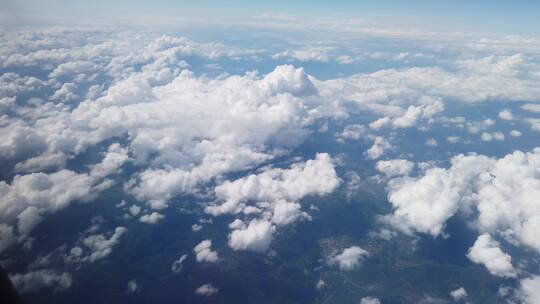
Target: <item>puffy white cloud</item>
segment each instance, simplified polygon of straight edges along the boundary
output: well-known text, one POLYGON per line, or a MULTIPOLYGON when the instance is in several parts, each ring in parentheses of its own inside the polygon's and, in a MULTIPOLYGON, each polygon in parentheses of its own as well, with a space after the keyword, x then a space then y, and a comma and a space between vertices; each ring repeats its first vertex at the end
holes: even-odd
POLYGON ((235 250, 249 250, 259 252, 263 252, 267 250, 271 242, 275 228, 270 222, 262 220, 252 220, 247 227, 235 229, 229 234, 229 240, 228 242, 229 246, 235 250))
POLYGON ((199 295, 206 296, 210 296, 215 294, 218 293, 219 290, 211 284, 204 284, 195 290, 195 293, 199 295))
POLYGON ((412 171, 414 167, 414 163, 408 160, 402 159, 395 159, 391 160, 383 161, 378 161, 375 166, 378 171, 384 174, 388 177, 400 176, 409 175, 412 171))
POLYGON ((371 297, 365 297, 361 299, 360 304, 379 304, 381 303, 379 299, 371 297))
POLYGON ((518 295, 521 300, 526 304, 531 304, 540 303, 540 276, 531 276, 520 281, 520 285, 518 291, 518 295))
POLYGON ((301 212, 301 205, 298 203, 293 203, 280 200, 275 204, 272 218, 272 222, 279 226, 287 225, 292 223, 296 221, 300 217, 303 215, 308 216, 301 212))
POLYGON ((209 262, 213 263, 218 261, 218 256, 217 252, 211 250, 212 242, 212 241, 208 239, 200 242, 193 250, 196 255, 196 258, 197 262, 209 262))
POLYGON ((206 207, 205 211, 215 216, 227 213, 251 215, 256 215, 260 218, 252 220, 247 227, 242 220, 237 219, 229 226, 233 230, 229 236, 229 245, 236 250, 242 250, 265 251, 269 246, 275 226, 285 226, 293 223, 302 218, 310 218, 306 212, 301 211, 301 206, 297 201, 308 195, 324 195, 333 191, 339 184, 339 180, 336 174, 332 160, 328 154, 322 153, 316 155, 315 159, 293 164, 289 169, 267 168, 261 172, 231 182, 227 181, 216 187, 215 192, 219 204, 214 204, 206 207))
POLYGON ((540 104, 536 104, 528 103, 530 104, 525 104, 521 106, 522 109, 531 112, 536 113, 540 113, 540 104))
POLYGON ((106 177, 112 174, 118 173, 121 167, 129 158, 128 154, 128 150, 120 146, 121 145, 117 143, 109 146, 107 151, 104 155, 104 157, 102 161, 91 168, 90 175, 96 177, 106 177))
POLYGON ((467 295, 468 295, 466 291, 463 287, 461 287, 457 289, 450 292, 450 295, 455 302, 458 302, 462 300, 466 299, 467 295))
POLYGON ((378 136, 377 135, 374 139, 374 143, 373 144, 365 153, 366 154, 368 159, 377 159, 384 155, 386 151, 394 147, 389 143, 389 141, 382 137, 378 136))
POLYGON ((384 221, 406 233, 421 232, 437 236, 443 233, 446 221, 458 212, 466 216, 477 214, 477 217, 472 219, 474 225, 480 232, 499 233, 507 240, 533 248, 540 252, 540 243, 535 236, 539 234, 538 225, 540 217, 539 201, 534 199, 540 195, 540 179, 537 173, 540 165, 540 148, 527 153, 517 151, 499 159, 478 155, 459 155, 452 158, 450 168, 428 168, 421 177, 403 177, 390 180, 388 185, 389 193, 388 198, 394 207, 394 213, 383 217, 384 221))
POLYGON ((81 256, 83 251, 76 250, 71 252, 75 257, 80 256, 78 259, 83 262, 93 262, 102 259, 106 257, 111 253, 113 248, 119 241, 122 236, 127 230, 125 227, 118 227, 112 232, 108 238, 106 234, 98 234, 90 235, 86 237, 82 240, 82 244, 90 251, 87 256, 81 256))
POLYGON ((193 224, 192 227, 191 225, 192 231, 196 232, 201 230, 203 227, 202 225, 195 223, 197 224, 193 224))
POLYGON ((311 61, 326 62, 330 60, 330 56, 328 54, 329 49, 324 47, 311 47, 307 49, 289 49, 279 53, 273 55, 272 58, 276 60, 286 58, 293 59, 301 61, 311 61))
POLYGON ((530 125, 532 130, 540 132, 540 119, 528 118, 530 119, 526 119, 526 120, 530 125))
POLYGON ((365 250, 358 246, 353 246, 344 249, 341 254, 335 255, 329 259, 330 265, 337 264, 340 269, 344 271, 351 271, 356 269, 360 266, 362 262, 365 257, 369 256, 369 253, 365 250))
POLYGON ((133 216, 137 216, 140 212, 141 211, 141 207, 140 207, 136 205, 131 205, 128 209, 129 213, 133 216))
POLYGON ((143 223, 150 224, 155 224, 157 223, 164 218, 164 215, 161 214, 157 212, 151 212, 153 213, 142 215, 139 219, 139 221, 143 223))
POLYGON ((454 144, 458 142, 459 142, 460 138, 461 137, 455 136, 449 136, 445 138, 447 139, 447 141, 454 144))
POLYGON ((498 117, 501 119, 506 120, 513 120, 514 118, 513 114, 510 109, 507 109, 503 110, 498 113, 498 117))
POLYGON ((72 275, 66 272, 59 272, 52 269, 41 269, 43 270, 30 271, 23 274, 18 273, 10 276, 11 280, 18 291, 23 293, 34 292, 38 291, 44 288, 51 288, 58 291, 64 290, 72 286, 72 275))
POLYGON ((338 141, 342 142, 346 139, 358 140, 359 139, 366 135, 367 131, 365 126, 364 125, 356 124, 352 124, 346 126, 341 133, 336 135, 338 137, 338 141))
POLYGON ((520 137, 522 134, 523 133, 518 130, 512 130, 510 133, 511 136, 514 137, 520 137))
MULTIPOLYGON (((118 160, 111 164, 109 157, 110 151, 102 162, 95 166, 89 173, 77 173, 65 169, 48 174, 44 173, 36 173, 15 176, 10 185, 0 180, 0 220, 9 225, 18 228, 11 231, 21 240, 26 239, 30 233, 41 221, 46 215, 64 208, 75 201, 88 202, 95 198, 98 193, 112 185, 112 181, 103 178, 108 175, 119 169, 123 162, 118 160), (97 172, 95 168, 100 168, 97 172)), ((0 240, 4 239, 3 235, 0 240)))
POLYGON ((215 192, 219 200, 224 201, 224 204, 210 206, 205 209, 208 213, 215 215, 226 213, 238 213, 244 208, 245 203, 249 201, 264 202, 276 202, 280 200, 285 200, 289 202, 293 202, 298 200, 307 195, 324 195, 333 191, 340 184, 338 179, 331 159, 329 155, 325 153, 320 153, 316 155, 315 159, 304 162, 293 164, 290 169, 268 169, 256 175, 255 174, 230 182, 228 181, 216 187, 215 192))
POLYGON ((506 140, 505 139, 505 137, 503 133, 499 132, 495 132, 491 133, 483 132, 481 135, 481 140, 484 141, 489 142, 493 140, 500 141, 506 140))
POLYGON ((171 267, 171 271, 175 274, 177 274, 181 272, 183 268, 183 265, 185 261, 187 258, 187 254, 183 254, 183 255, 178 258, 178 259, 174 261, 171 267))
POLYGON ((484 265, 492 275, 503 277, 517 277, 517 272, 512 265, 511 261, 511 257, 500 249, 500 244, 488 234, 483 234, 478 237, 473 246, 469 250, 467 256, 469 259, 475 263, 484 265))
POLYGON ((440 99, 431 100, 426 97, 424 101, 420 101, 426 103, 418 106, 410 105, 407 109, 402 115, 394 117, 384 117, 370 123, 370 128, 377 130, 381 128, 386 126, 390 126, 394 129, 404 128, 408 128, 412 127, 416 125, 419 119, 423 118, 428 120, 432 118, 435 114, 440 112, 444 110, 444 105, 440 99))

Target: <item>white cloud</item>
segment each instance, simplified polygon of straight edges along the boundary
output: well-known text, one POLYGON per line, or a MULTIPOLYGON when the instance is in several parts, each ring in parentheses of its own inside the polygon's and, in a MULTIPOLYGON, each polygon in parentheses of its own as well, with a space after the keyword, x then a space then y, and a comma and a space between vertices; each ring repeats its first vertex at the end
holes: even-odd
POLYGON ((536 104, 528 103, 530 104, 525 104, 521 106, 522 109, 531 112, 536 113, 540 113, 540 104, 536 104))
POLYGON ((361 138, 365 135, 367 131, 365 126, 364 125, 356 124, 350 124, 352 125, 347 125, 340 134, 337 134, 338 140, 343 142, 346 138, 347 139, 357 140, 361 138))
POLYGON ((379 304, 381 303, 379 299, 371 297, 365 297, 361 299, 360 304, 379 304))
POLYGON ((327 285, 325 281, 321 279, 320 278, 316 285, 316 289, 321 290, 319 289, 323 289, 327 285))
POLYGON ((385 138, 378 136, 377 135, 374 139, 374 143, 373 144, 365 153, 366 154, 368 159, 377 159, 384 155, 386 151, 394 147, 385 138))
POLYGON ((505 109, 505 110, 499 112, 498 115, 499 118, 505 120, 513 120, 514 118, 513 114, 509 109, 505 109))
POLYGON ((131 205, 128 210, 129 212, 132 216, 136 216, 140 213, 141 209, 142 208, 136 205, 131 205))
MULTIPOLYGON (((33 229, 39 224, 46 215, 65 208, 75 201, 86 202, 93 200, 99 192, 109 187, 114 183, 110 180, 104 179, 106 175, 118 170, 124 161, 116 161, 113 165, 109 163, 108 153, 104 160, 93 168, 89 174, 83 173, 77 173, 65 169, 48 174, 44 173, 35 173, 24 175, 16 175, 10 184, 0 180, 0 220, 9 225, 18 228, 12 231, 21 241, 25 240, 33 229), (95 172, 95 168, 105 168, 106 166, 108 171, 101 169, 95 172)), ((0 239, 0 243, 4 242, 3 235, 0 239)))
POLYGON ((526 120, 530 125, 532 130, 540 132, 540 119, 528 118, 530 119, 526 119, 526 120))
POLYGON ((394 117, 384 117, 377 120, 373 122, 368 126, 373 129, 378 130, 386 126, 390 126, 394 129, 407 128, 414 127, 421 118, 429 120, 436 114, 444 110, 444 105, 442 101, 438 99, 432 100, 425 98, 419 102, 426 103, 418 106, 410 105, 407 109, 402 115, 394 117))
POLYGON ((540 219, 538 202, 535 198, 540 196, 540 179, 536 172, 540 162, 540 148, 527 153, 517 151, 500 159, 491 158, 480 155, 459 155, 452 158, 450 168, 427 168, 422 176, 397 178, 390 180, 388 185, 389 193, 388 198, 394 207, 394 212, 382 218, 385 222, 406 233, 421 232, 437 236, 443 233, 446 221, 457 213, 468 215, 478 214, 478 218, 472 218, 474 226, 481 232, 500 233, 506 240, 530 247, 540 252, 540 242, 534 237, 540 233, 538 223, 540 219))
POLYGON ((462 300, 466 299, 467 295, 468 295, 466 291, 463 287, 461 287, 457 289, 450 292, 450 295, 455 302, 458 302, 462 300))
POLYGON ((290 224, 296 221, 299 217, 304 216, 308 217, 306 213, 301 212, 301 205, 298 203, 294 203, 288 202, 281 200, 276 203, 273 211, 272 222, 278 226, 282 226, 290 224))
POLYGON ((195 290, 195 293, 199 295, 206 296, 210 296, 215 294, 218 293, 219 290, 211 284, 204 284, 195 290))
POLYGON ((493 140, 500 141, 506 140, 505 139, 505 137, 503 133, 499 132, 495 132, 491 133, 483 132, 481 135, 481 140, 487 142, 489 142, 493 140))
POLYGON ((329 259, 330 265, 337 264, 341 270, 346 271, 351 271, 357 269, 361 264, 363 259, 370 255, 367 251, 363 249, 358 246, 353 246, 343 249, 342 253, 334 256, 329 259))
POLYGON ((383 161, 378 161, 375 166, 378 171, 384 174, 388 177, 400 176, 409 175, 412 171, 414 167, 414 163, 408 160, 402 159, 395 159, 391 160, 383 161))
POLYGON ((121 167, 129 158, 128 154, 128 150, 120 146, 121 145, 117 143, 109 146, 107 151, 104 155, 104 157, 102 161, 91 168, 90 175, 96 177, 106 177, 112 174, 119 173, 121 167))
POLYGON ((330 60, 330 56, 328 54, 328 48, 322 47, 310 47, 306 49, 289 49, 279 53, 273 55, 272 58, 276 60, 285 58, 294 59, 300 61, 311 61, 326 62, 330 60))
POLYGON ((241 219, 237 219, 229 226, 233 230, 229 236, 229 245, 236 250, 242 250, 265 251, 269 246, 275 226, 285 226, 293 223, 302 218, 309 219, 309 215, 301 210, 301 206, 297 201, 308 195, 324 195, 333 191, 339 184, 339 180, 336 174, 332 160, 328 154, 321 153, 316 155, 315 159, 293 164, 289 169, 265 168, 262 172, 238 179, 232 182, 227 181, 216 187, 215 192, 219 204, 214 204, 206 207, 205 211, 215 216, 227 213, 250 215, 258 215, 259 219, 252 219, 247 227, 241 219))
POLYGON ((192 227, 191 225, 192 231, 196 232, 201 230, 203 227, 202 225, 195 223, 197 224, 193 224, 192 227))
POLYGON ((150 224, 155 224, 157 223, 164 218, 164 215, 161 214, 157 212, 151 212, 153 213, 142 215, 139 219, 139 221, 143 223, 150 224))
POLYGON ((454 144, 458 142, 459 142, 460 138, 461 137, 455 136, 450 136, 446 137, 446 138, 449 143, 453 143, 454 144))
POLYGON ((428 146, 434 147, 438 146, 438 143, 436 139, 432 138, 431 138, 427 140, 425 144, 428 146))
POLYGON ((178 258, 178 259, 174 261, 171 267, 171 271, 175 274, 177 274, 181 272, 183 268, 183 265, 185 261, 187 258, 187 254, 183 254, 183 255, 178 258))
POLYGON ((510 133, 511 136, 514 137, 520 137, 522 134, 523 133, 518 130, 512 130, 510 133))
POLYGON ((72 282, 72 275, 66 272, 60 272, 50 269, 43 269, 41 270, 32 271, 22 274, 18 273, 10 276, 10 278, 17 290, 22 293, 35 292, 45 288, 51 288, 57 291, 65 290, 71 286, 72 282))
POLYGON ((475 263, 484 265, 492 275, 503 277, 516 277, 517 273, 511 262, 511 256, 503 252, 500 248, 500 244, 488 234, 483 234, 478 237, 473 246, 469 250, 467 256, 469 259, 475 263))
POLYGON ((519 287, 518 294, 520 298, 524 304, 533 304, 540 303, 540 276, 531 276, 520 281, 520 285, 519 287))
POLYGON ((271 242, 275 228, 271 224, 270 222, 262 220, 252 220, 247 227, 233 230, 229 235, 229 246, 235 250, 249 250, 259 252, 263 252, 267 250, 271 242))
MULTIPOLYGON (((122 236, 127 230, 125 227, 118 227, 111 233, 109 233, 110 236, 108 237, 104 234, 98 234, 90 235, 86 237, 82 240, 82 244, 91 252, 86 256, 81 256, 79 259, 84 262, 93 262, 102 259, 106 257, 111 253, 114 246, 116 246, 122 236)), ((80 255, 81 251, 80 253, 75 256, 80 255)))
POLYGON ((193 250, 196 255, 196 258, 197 262, 211 262, 209 263, 217 262, 219 258, 217 252, 211 250, 212 242, 212 241, 208 239, 200 242, 193 250))
POLYGON ((333 191, 340 184, 338 179, 331 159, 329 155, 325 153, 318 153, 314 159, 306 162, 293 164, 290 169, 268 169, 256 175, 252 175, 230 182, 228 181, 216 187, 215 192, 219 200, 225 201, 223 204, 210 206, 205 209, 208 213, 215 215, 226 213, 238 213, 243 209, 248 201, 265 202, 273 202, 277 203, 282 200, 290 202, 294 202, 308 195, 324 195, 333 191))

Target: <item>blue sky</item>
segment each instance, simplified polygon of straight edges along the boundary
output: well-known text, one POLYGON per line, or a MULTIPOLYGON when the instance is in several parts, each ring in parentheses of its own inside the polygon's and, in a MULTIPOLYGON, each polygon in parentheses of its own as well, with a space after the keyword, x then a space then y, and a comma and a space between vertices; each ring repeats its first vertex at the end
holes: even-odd
POLYGON ((259 0, 251 1, 242 0, 222 1, 205 0, 191 1, 155 0, 157 1, 127 0, 107 1, 103 0, 83 1, 55 0, 0 0, 1 10, 15 12, 40 12, 46 14, 77 16, 96 18, 103 16, 146 15, 150 16, 201 17, 224 19, 234 19, 251 17, 264 13, 318 16, 329 16, 349 18, 364 18, 378 24, 406 26, 423 29, 498 34, 515 34, 540 36, 540 2, 527 0, 517 1, 488 0, 470 1, 459 0, 449 1, 431 1, 423 0, 401 1, 390 0, 374 1, 354 1, 348 0, 326 1, 313 1, 301 0, 295 1, 277 0, 272 2, 259 0))

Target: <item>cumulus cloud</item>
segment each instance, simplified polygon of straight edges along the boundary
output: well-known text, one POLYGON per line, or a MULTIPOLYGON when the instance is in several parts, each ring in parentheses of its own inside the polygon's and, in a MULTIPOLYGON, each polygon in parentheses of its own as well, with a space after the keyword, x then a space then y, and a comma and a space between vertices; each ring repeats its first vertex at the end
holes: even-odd
POLYGON ((99 192, 111 186, 114 182, 104 178, 117 171, 127 158, 124 154, 118 153, 117 149, 123 151, 118 145, 113 145, 113 152, 109 151, 101 163, 97 164, 89 173, 78 173, 64 169, 49 174, 43 173, 33 173, 25 175, 16 175, 10 184, 0 180, 0 220, 11 227, 11 235, 6 227, 1 230, 6 233, 0 233, 0 244, 5 243, 4 238, 16 235, 21 241, 26 239, 30 233, 43 219, 47 215, 67 207, 74 201, 87 202, 93 200, 99 192), (111 154, 122 155, 111 162, 111 154))
POLYGON ((334 256, 329 259, 329 263, 332 265, 338 265, 339 268, 344 271, 351 271, 356 269, 360 266, 362 262, 365 257, 369 256, 368 252, 358 246, 353 246, 344 249, 341 253, 334 256))
POLYGON ((378 136, 375 136, 373 144, 365 153, 368 159, 377 159, 384 155, 386 151, 394 147, 389 143, 389 141, 382 137, 378 136))
POLYGON ((360 304, 379 304, 381 303, 379 299, 371 297, 365 297, 361 299, 360 304))
POLYGON ((483 132, 481 135, 481 140, 487 142, 494 141, 492 140, 501 141, 505 140, 505 137, 503 133, 499 132, 495 132, 491 133, 483 132))
POLYGON ((250 201, 265 201, 269 202, 283 200, 293 202, 298 200, 307 195, 324 195, 333 191, 340 184, 338 179, 331 159, 329 155, 325 153, 318 153, 315 158, 304 163, 297 163, 292 165, 290 169, 268 169, 256 175, 255 174, 230 182, 226 182, 215 188, 217 198, 226 202, 222 203, 224 204, 206 207, 206 211, 214 215, 226 213, 236 213, 241 211, 244 207, 243 203, 250 201))
POLYGON ((139 219, 139 221, 143 223, 150 224, 155 224, 157 223, 164 218, 164 215, 161 214, 157 212, 151 212, 153 213, 142 215, 139 219))
POLYGON ((537 104, 529 103, 521 106, 522 109, 531 112, 536 113, 540 113, 540 104, 537 104))
POLYGON ((77 261, 78 260, 84 262, 93 262, 102 259, 106 257, 111 253, 114 246, 116 246, 122 236, 127 230, 125 227, 117 227, 113 232, 106 234, 97 234, 89 235, 82 240, 82 244, 89 250, 88 254, 84 257, 84 251, 79 247, 74 247, 71 251, 71 257, 75 257, 77 261))
POLYGON ((378 171, 382 173, 387 177, 401 176, 408 175, 412 172, 415 164, 413 162, 403 159, 394 159, 392 160, 382 161, 378 161, 375 166, 378 171))
POLYGON ((523 133, 518 130, 512 130, 510 133, 511 136, 514 137, 520 137, 522 134, 523 133))
POLYGON ((520 283, 518 291, 518 295, 521 300, 526 304, 531 304, 540 303, 540 276, 531 276, 520 281, 520 283))
POLYGON ((411 104, 407 109, 402 115, 393 117, 384 117, 377 120, 373 122, 368 126, 373 129, 378 130, 386 126, 392 127, 393 129, 408 128, 412 127, 416 125, 419 119, 431 119, 436 114, 444 110, 444 105, 442 101, 437 99, 435 100, 429 100, 428 98, 424 98, 428 100, 420 101, 427 104, 416 106, 411 104))
POLYGON ((196 255, 196 258, 197 262, 209 262, 213 263, 218 261, 218 256, 217 252, 211 250, 212 242, 212 241, 208 239, 200 242, 193 250, 196 255))
POLYGON ((229 245, 236 250, 242 250, 265 251, 269 245, 276 226, 285 226, 293 223, 302 218, 309 219, 309 215, 301 210, 301 206, 297 201, 308 195, 324 195, 333 191, 339 184, 339 180, 336 174, 332 160, 328 154, 319 152, 314 159, 293 164, 289 169, 271 168, 266 168, 262 172, 244 177, 231 182, 227 181, 216 187, 215 191, 218 203, 206 207, 205 211, 215 216, 227 213, 251 215, 258 215, 258 219, 251 220, 247 228, 242 220, 237 219, 229 226, 233 230, 229 236, 229 245))
POLYGON ((11 280, 18 291, 23 293, 36 292, 44 288, 51 288, 57 291, 64 290, 72 286, 72 275, 66 272, 59 272, 52 269, 41 269, 43 270, 30 271, 26 273, 10 275, 11 280))
POLYGON ((262 220, 257 220, 255 219, 250 222, 247 227, 235 229, 229 234, 229 240, 228 242, 229 246, 235 250, 249 250, 259 252, 263 252, 268 249, 272 239, 275 228, 270 222, 262 220))
POLYGON ((506 120, 513 120, 514 118, 513 113, 508 109, 504 109, 506 110, 503 110, 498 113, 498 117, 501 119, 506 120))
POLYGON ((474 225, 480 232, 498 233, 511 242, 527 246, 540 252, 540 243, 535 236, 540 233, 538 223, 540 216, 537 198, 540 194, 540 179, 537 173, 540 162, 540 149, 537 148, 530 152, 516 151, 499 159, 478 155, 460 155, 453 157, 449 168, 428 168, 420 177, 404 177, 391 179, 388 184, 389 193, 388 198, 394 209, 393 213, 382 218, 385 222, 406 233, 422 232, 437 236, 443 233, 446 220, 458 213, 467 216, 478 215, 471 219, 474 225))
POLYGON ((458 302, 462 300, 466 299, 467 295, 468 295, 466 291, 463 287, 461 287, 457 289, 450 292, 450 295, 455 302, 458 302))
POLYGON ((357 140, 361 138, 366 135, 367 131, 365 126, 364 125, 356 124, 350 124, 352 125, 347 125, 340 134, 336 134, 336 138, 337 137, 339 142, 344 142, 346 139, 357 140))
POLYGON ((517 277, 517 272, 512 265, 511 261, 511 257, 500 249, 500 244, 488 234, 483 234, 478 237, 473 246, 469 250, 467 256, 469 259, 475 263, 484 265, 492 275, 503 277, 517 277))
POLYGON ((210 296, 215 294, 218 293, 219 290, 211 284, 204 284, 195 290, 195 294, 201 295, 204 296, 210 296))
POLYGON ((272 58, 276 60, 287 58, 290 59, 294 59, 300 61, 311 61, 326 62, 330 60, 330 55, 328 54, 329 48, 321 47, 311 47, 307 49, 289 49, 279 53, 273 54, 272 58))

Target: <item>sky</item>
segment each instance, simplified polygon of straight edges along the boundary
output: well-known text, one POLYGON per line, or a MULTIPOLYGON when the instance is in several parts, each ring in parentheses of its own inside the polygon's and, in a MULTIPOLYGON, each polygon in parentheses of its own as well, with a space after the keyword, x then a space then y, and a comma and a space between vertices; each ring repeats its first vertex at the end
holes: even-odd
POLYGON ((132 22, 146 18, 172 17, 179 18, 199 18, 217 20, 243 19, 270 13, 303 16, 362 18, 379 24, 408 26, 415 28, 429 28, 433 30, 483 33, 488 34, 514 34, 534 36, 540 36, 540 22, 538 16, 540 5, 539 1, 503 1, 499 0, 491 1, 482 0, 478 1, 430 1, 424 0, 402 1, 389 0, 377 1, 352 1, 348 0, 330 1, 289 1, 279 0, 270 2, 238 0, 226 1, 203 0, 199 1, 176 1, 168 0, 146 1, 137 0, 133 1, 122 0, 114 1, 97 0, 92 1, 44 0, 1 0, 0 9, 10 17, 11 22, 34 22, 39 18, 50 21, 65 20, 75 21, 123 18, 134 16, 132 22))

